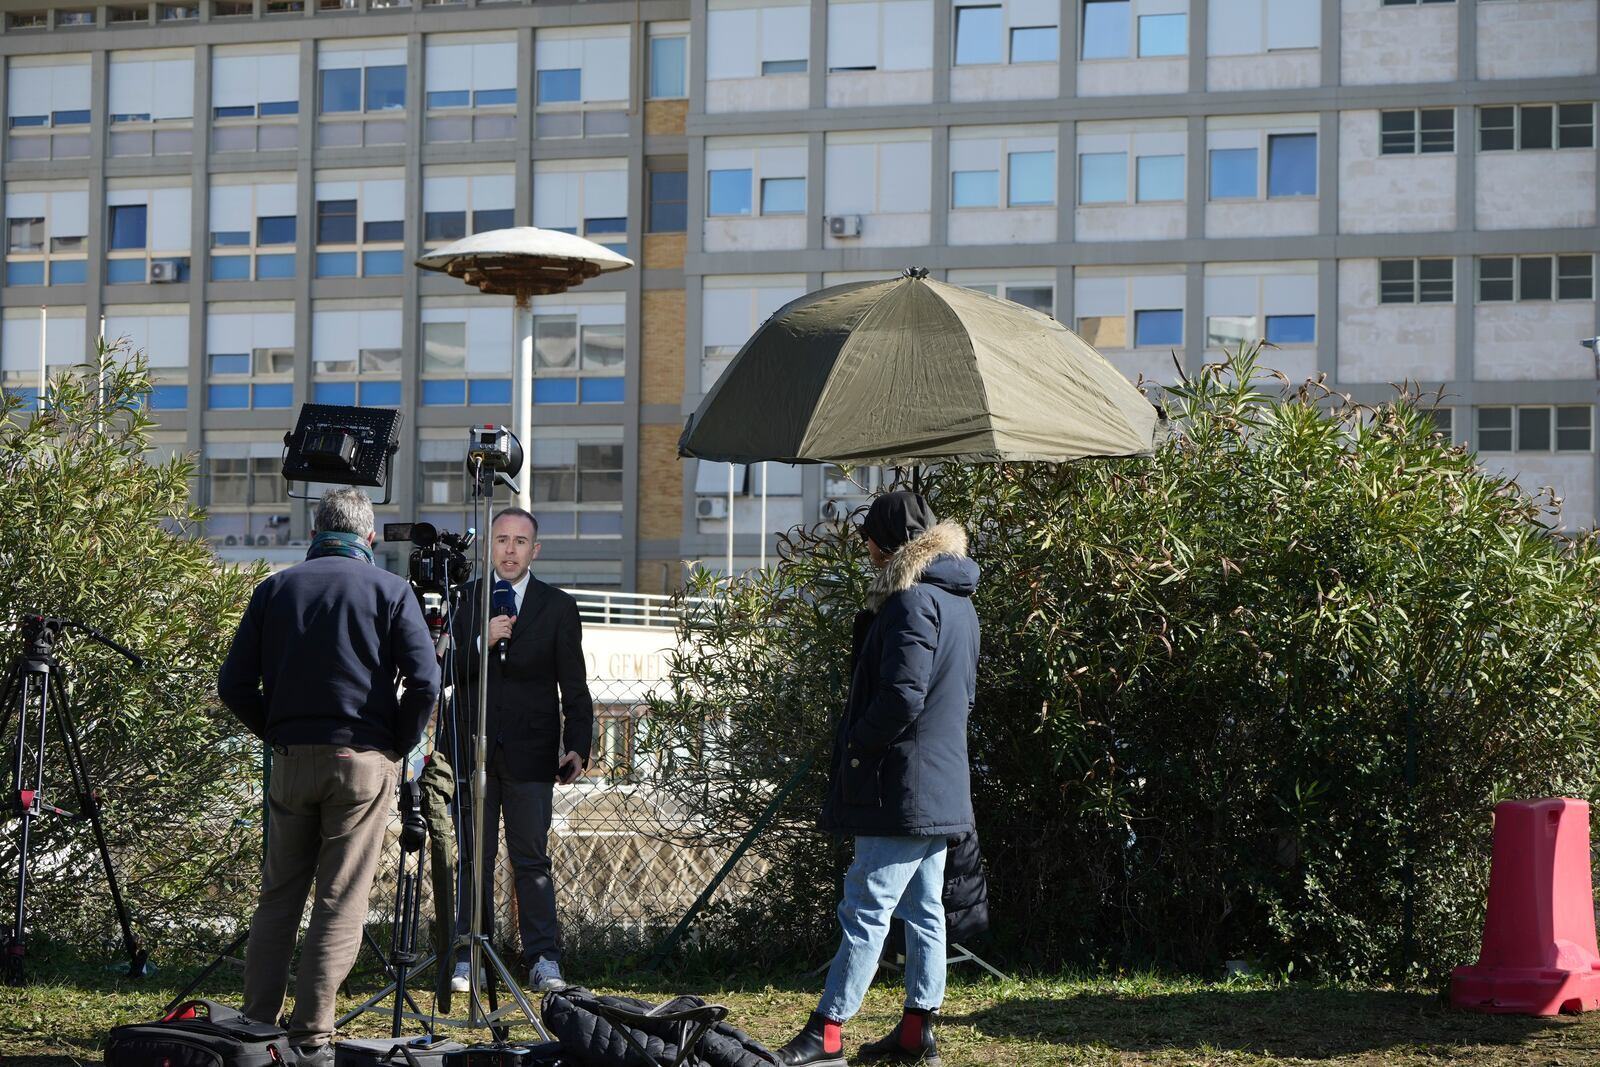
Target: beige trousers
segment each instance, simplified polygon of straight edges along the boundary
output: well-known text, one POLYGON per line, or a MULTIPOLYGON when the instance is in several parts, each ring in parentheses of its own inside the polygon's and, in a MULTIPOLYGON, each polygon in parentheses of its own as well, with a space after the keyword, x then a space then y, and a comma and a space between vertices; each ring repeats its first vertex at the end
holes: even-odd
POLYGON ((399 761, 390 754, 331 745, 275 746, 268 800, 268 844, 261 891, 249 931, 244 978, 244 1014, 261 1022, 276 1022, 283 1007, 292 953, 309 890, 315 885, 312 912, 298 966, 294 1008, 286 1027, 291 1045, 316 1046, 332 1040, 337 992, 357 958, 371 889, 395 801, 399 761))

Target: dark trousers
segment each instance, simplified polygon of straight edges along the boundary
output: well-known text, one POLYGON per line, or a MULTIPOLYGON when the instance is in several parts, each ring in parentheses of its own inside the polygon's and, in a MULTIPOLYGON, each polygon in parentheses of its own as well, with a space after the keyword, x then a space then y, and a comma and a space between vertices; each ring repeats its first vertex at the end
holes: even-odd
MULTIPOLYGON (((483 903, 485 933, 494 932, 494 877, 498 847, 498 825, 503 818, 508 855, 513 869, 524 963, 530 967, 541 957, 559 960, 559 936, 551 862, 548 849, 548 835, 552 818, 553 782, 521 782, 504 779, 490 767, 485 787, 483 903)), ((458 934, 468 932, 471 922, 472 848, 469 840, 461 848, 463 879, 457 921, 458 934)), ((470 787, 463 790, 467 800, 470 809, 470 787)), ((463 950, 458 959, 468 958, 463 950)))

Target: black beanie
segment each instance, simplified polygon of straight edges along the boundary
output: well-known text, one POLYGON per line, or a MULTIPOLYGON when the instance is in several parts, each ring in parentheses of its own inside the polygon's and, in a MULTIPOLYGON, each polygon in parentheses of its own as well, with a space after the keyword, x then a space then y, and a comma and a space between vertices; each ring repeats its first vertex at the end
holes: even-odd
POLYGON ((880 496, 874 500, 862 525, 862 532, 886 552, 893 552, 935 525, 937 520, 930 506, 920 494, 904 491, 897 491, 880 496))

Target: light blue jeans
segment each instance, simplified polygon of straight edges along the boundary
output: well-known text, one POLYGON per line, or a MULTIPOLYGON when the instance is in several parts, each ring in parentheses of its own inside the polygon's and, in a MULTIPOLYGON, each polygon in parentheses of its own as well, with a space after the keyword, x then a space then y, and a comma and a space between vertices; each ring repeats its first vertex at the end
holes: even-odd
POLYGON ((831 964, 817 1013, 842 1023, 858 1012, 877 967, 892 917, 903 919, 906 935, 906 1008, 933 1010, 941 1006, 946 982, 946 933, 942 897, 947 840, 943 837, 898 837, 858 836, 855 840, 855 857, 846 875, 843 898, 837 910, 843 933, 840 948, 831 964))

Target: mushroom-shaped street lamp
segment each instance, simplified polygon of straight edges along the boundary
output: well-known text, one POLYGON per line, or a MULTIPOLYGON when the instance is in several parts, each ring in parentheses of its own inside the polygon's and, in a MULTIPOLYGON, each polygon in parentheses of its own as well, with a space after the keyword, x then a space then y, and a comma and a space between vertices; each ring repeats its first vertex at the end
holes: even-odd
MULTIPOLYGON (((419 268, 447 273, 488 294, 513 296, 516 308, 517 336, 513 360, 512 431, 531 456, 532 374, 532 318, 528 308, 530 297, 564 292, 598 275, 634 267, 633 261, 605 247, 575 235, 533 227, 518 227, 480 232, 426 254, 414 261, 419 268)), ((532 479, 526 475, 518 479, 517 506, 529 509, 532 479)))

